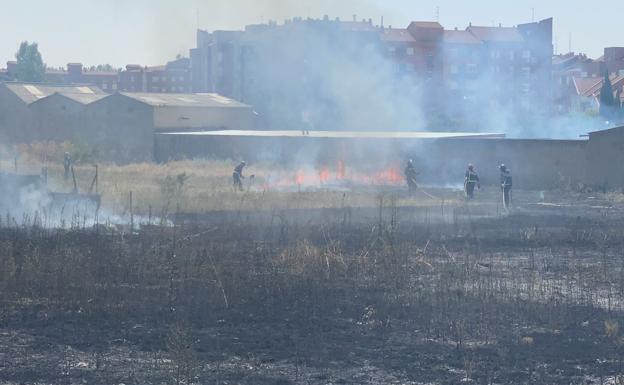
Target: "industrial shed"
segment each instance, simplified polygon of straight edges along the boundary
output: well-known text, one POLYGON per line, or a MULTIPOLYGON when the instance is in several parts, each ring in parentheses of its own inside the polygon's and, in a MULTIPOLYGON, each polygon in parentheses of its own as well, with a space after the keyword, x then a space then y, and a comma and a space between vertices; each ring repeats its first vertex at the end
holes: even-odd
POLYGON ((5 143, 13 143, 52 140, 58 141, 75 140, 84 125, 85 106, 108 95, 95 86, 83 85, 30 84, 24 83, 2 83, 0 87, 0 132, 5 143))
POLYGON ((126 161, 152 159, 155 133, 163 131, 171 132, 224 129, 252 129, 254 125, 254 115, 252 107, 215 94, 176 94, 130 93, 123 92, 114 94, 90 104, 87 110, 87 124, 86 129, 92 137, 93 142, 100 151, 113 159, 126 161))
POLYGON ((0 140, 4 143, 19 143, 45 141, 67 141, 91 147, 105 159, 123 162, 153 159, 154 133, 162 131, 168 132, 239 129, 254 129, 254 114, 251 107, 216 94, 185 94, 123 93, 107 94, 96 86, 81 85, 30 84, 14 82, 0 83, 0 140))

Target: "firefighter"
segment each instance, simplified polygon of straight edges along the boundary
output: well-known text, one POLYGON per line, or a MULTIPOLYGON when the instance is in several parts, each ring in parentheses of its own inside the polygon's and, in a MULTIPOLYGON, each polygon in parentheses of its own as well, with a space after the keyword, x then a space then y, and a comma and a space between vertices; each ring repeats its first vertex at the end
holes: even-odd
POLYGON ((63 163, 64 167, 64 180, 67 181, 69 177, 70 169, 72 164, 72 160, 70 155, 69 152, 65 152, 64 157, 63 163))
POLYGON ((499 168, 500 172, 500 176, 501 190, 503 194, 503 204, 505 209, 509 209, 511 206, 511 198, 512 182, 512 178, 511 171, 502 163, 499 168))
POLYGON ((408 160, 407 165, 404 171, 409 193, 412 194, 416 192, 417 186, 416 181, 416 177, 418 174, 413 164, 413 163, 412 159, 408 160))
POLYGON ((243 172, 243 168, 245 167, 246 163, 245 161, 241 161, 235 168, 233 174, 233 184, 234 188, 240 190, 238 191, 243 191, 242 179, 244 179, 243 172))
POLYGON ((480 190, 480 184, 479 177, 472 164, 468 164, 468 168, 465 173, 465 177, 464 186, 466 197, 468 199, 474 198, 474 192, 475 186, 480 190))

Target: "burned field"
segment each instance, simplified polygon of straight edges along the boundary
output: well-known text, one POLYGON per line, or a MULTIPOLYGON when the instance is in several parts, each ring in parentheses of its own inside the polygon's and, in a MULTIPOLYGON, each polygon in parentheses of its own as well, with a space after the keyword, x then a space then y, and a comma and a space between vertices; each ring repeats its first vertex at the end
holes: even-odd
POLYGON ((50 230, 33 225, 9 226, 4 218, 0 236, 1 311, 0 316, 0 381, 4 383, 175 384, 452 384, 463 382, 485 384, 551 384, 620 383, 624 350, 620 329, 624 283, 624 217, 618 204, 605 205, 586 199, 570 208, 522 202, 514 214, 502 216, 479 202, 445 209, 438 206, 414 210, 390 204, 369 209, 336 208, 335 215, 312 221, 309 211, 298 217, 285 210, 268 214, 191 217, 173 226, 146 226, 134 231, 100 226, 50 230))

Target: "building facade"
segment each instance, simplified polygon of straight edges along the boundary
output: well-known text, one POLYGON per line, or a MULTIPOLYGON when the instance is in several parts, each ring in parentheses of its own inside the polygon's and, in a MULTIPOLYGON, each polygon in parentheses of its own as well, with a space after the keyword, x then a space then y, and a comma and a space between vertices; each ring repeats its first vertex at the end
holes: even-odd
POLYGON ((423 95, 416 103, 427 112, 444 110, 450 116, 477 108, 510 108, 521 118, 530 110, 535 115, 548 115, 552 99, 552 19, 510 27, 484 27, 471 25, 464 30, 446 30, 438 22, 414 21, 404 29, 373 25, 372 20, 350 21, 331 20, 326 17, 320 20, 295 18, 282 24, 273 23, 247 26, 244 31, 197 31, 197 48, 191 50, 192 89, 196 92, 216 92, 252 105, 273 126, 306 127, 317 111, 333 118, 344 107, 334 101, 336 90, 341 88, 325 84, 331 81, 336 68, 346 69, 346 76, 360 83, 377 78, 381 87, 414 100, 410 87, 421 89, 423 95), (357 78, 353 75, 370 69, 368 75, 357 78), (302 99, 313 99, 313 103, 302 99), (350 66, 349 61, 357 63, 350 66))
MULTIPOLYGON (((119 91, 138 92, 173 93, 192 93, 190 66, 190 58, 179 58, 164 65, 149 67, 131 64, 127 65, 124 70, 114 71, 102 71, 91 68, 87 69, 80 63, 68 63, 66 67, 61 69, 47 68, 45 74, 45 82, 52 84, 88 84, 96 86, 107 93, 113 93, 119 91)), ((16 81, 17 61, 8 61, 6 69, 0 71, 0 81, 16 81)))

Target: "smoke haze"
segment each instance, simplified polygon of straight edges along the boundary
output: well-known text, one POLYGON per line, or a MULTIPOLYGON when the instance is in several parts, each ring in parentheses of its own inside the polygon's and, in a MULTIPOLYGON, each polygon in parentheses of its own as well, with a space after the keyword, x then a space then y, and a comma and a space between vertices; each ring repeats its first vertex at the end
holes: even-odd
POLYGON ((587 53, 592 57, 600 57, 603 46, 616 46, 621 43, 610 27, 619 24, 619 13, 603 11, 622 7, 618 0, 602 1, 599 7, 590 2, 575 0, 554 0, 547 3, 535 1, 499 2, 484 0, 461 2, 453 0, 440 0, 436 3, 402 0, 385 1, 381 0, 231 0, 227 1, 213 0, 128 0, 65 0, 56 2, 41 0, 24 0, 3 3, 0 22, 3 27, 3 38, 0 42, 0 64, 12 59, 20 42, 26 40, 38 42, 46 62, 53 66, 63 66, 72 61, 79 61, 89 65, 109 63, 119 67, 129 63, 152 65, 163 63, 179 53, 184 54, 194 45, 196 24, 205 29, 242 29, 245 25, 271 20, 281 20, 297 16, 318 18, 326 14, 348 20, 355 14, 362 18, 372 18, 377 24, 383 15, 387 26, 404 27, 412 20, 436 20, 436 7, 440 6, 440 22, 448 28, 463 28, 470 22, 483 25, 503 24, 508 26, 530 21, 533 7, 536 19, 555 16, 555 42, 559 52, 565 52, 570 44, 574 51, 587 53), (588 19, 600 19, 600 23, 587 24, 588 19))

